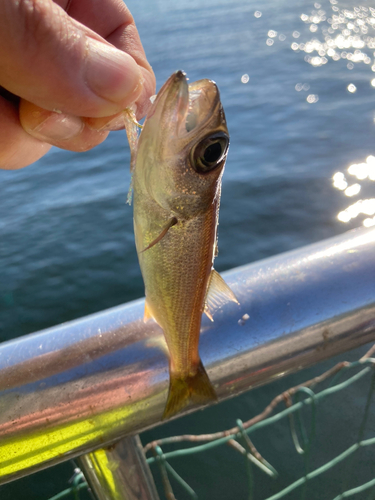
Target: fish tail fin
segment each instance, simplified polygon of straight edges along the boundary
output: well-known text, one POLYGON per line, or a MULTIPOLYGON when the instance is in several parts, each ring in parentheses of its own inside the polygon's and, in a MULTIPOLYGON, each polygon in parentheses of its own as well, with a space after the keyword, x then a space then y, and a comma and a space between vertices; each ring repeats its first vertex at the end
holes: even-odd
POLYGON ((186 407, 192 405, 206 403, 210 401, 216 401, 217 397, 214 389, 210 381, 202 362, 200 360, 196 374, 192 376, 186 376, 182 377, 181 375, 170 373, 170 383, 168 397, 162 420, 172 417, 186 407))

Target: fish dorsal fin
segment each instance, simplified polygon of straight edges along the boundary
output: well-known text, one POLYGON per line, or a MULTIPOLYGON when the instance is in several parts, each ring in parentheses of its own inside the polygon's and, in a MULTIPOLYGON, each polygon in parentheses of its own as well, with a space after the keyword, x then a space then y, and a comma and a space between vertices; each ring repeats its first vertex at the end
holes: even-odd
POLYGON ((205 300, 205 306, 204 311, 208 318, 213 322, 213 315, 218 308, 230 301, 240 304, 239 303, 235 295, 218 272, 212 269, 208 282, 206 295, 205 300))
POLYGON ((173 226, 177 224, 177 222, 178 222, 176 217, 174 217, 170 219, 162 230, 160 234, 145 248, 139 253, 141 253, 146 252, 144 251, 148 250, 158 243, 167 233, 169 229, 173 226))

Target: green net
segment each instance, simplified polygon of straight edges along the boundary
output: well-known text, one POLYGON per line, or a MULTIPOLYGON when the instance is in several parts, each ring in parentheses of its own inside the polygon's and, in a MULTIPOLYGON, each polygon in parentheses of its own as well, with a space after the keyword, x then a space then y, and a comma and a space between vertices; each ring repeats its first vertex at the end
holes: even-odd
MULTIPOLYGON (((348 474, 356 468, 355 460, 361 450, 367 450, 375 445, 375 437, 370 437, 373 425, 369 425, 375 382, 375 359, 371 357, 375 351, 375 345, 360 360, 353 362, 341 362, 322 374, 287 390, 275 397, 261 413, 245 422, 237 419, 235 427, 211 434, 173 436, 152 441, 144 447, 145 453, 151 453, 147 460, 155 474, 159 473, 164 490, 165 499, 172 500, 176 498, 173 488, 178 485, 184 497, 197 499, 198 495, 171 463, 180 456, 192 461, 194 455, 214 452, 217 447, 229 446, 243 457, 243 466, 246 471, 247 483, 247 500, 275 500, 290 498, 290 494, 298 494, 297 498, 305 499, 316 498, 338 500, 354 497, 358 499, 375 500, 375 477, 370 477, 366 481, 349 488, 344 488, 345 480, 338 486, 339 494, 334 497, 330 496, 320 497, 309 493, 309 488, 315 488, 313 480, 340 467, 346 467, 344 474, 348 474), (368 387, 362 410, 358 415, 359 427, 355 434, 351 435, 353 443, 333 458, 316 467, 312 460, 312 446, 319 436, 319 428, 317 420, 322 403, 330 401, 334 394, 341 393, 341 398, 345 398, 345 391, 357 384, 368 387), (252 442, 260 429, 271 428, 281 424, 287 426, 296 452, 302 462, 302 474, 270 496, 260 496, 256 494, 256 479, 260 477, 254 472, 261 471, 262 475, 261 481, 277 481, 279 475, 277 469, 264 458, 252 442)), ((48 500, 56 500, 69 497, 79 499, 80 491, 88 487, 81 472, 76 469, 70 487, 48 500)), ((350 398, 345 402, 350 408, 350 398)), ((334 432, 334 422, 329 422, 334 432)))
POLYGON ((83 474, 78 468, 75 468, 74 473, 72 477, 69 482, 71 486, 50 498, 49 500, 58 500, 69 497, 76 500, 80 500, 80 491, 84 489, 86 490, 88 487, 83 474))
MULTIPOLYGON (((353 457, 362 449, 375 445, 375 438, 364 439, 375 383, 373 368, 375 361, 371 356, 375 349, 371 349, 365 356, 358 361, 350 363, 344 362, 338 364, 323 374, 284 392, 273 399, 263 412, 244 423, 238 419, 235 427, 215 434, 175 436, 154 441, 145 446, 145 452, 152 451, 154 456, 147 459, 149 464, 156 464, 160 470, 166 497, 170 500, 175 499, 170 478, 176 481, 185 491, 190 498, 198 498, 196 493, 175 470, 170 463, 174 458, 207 452, 225 444, 230 446, 243 455, 247 473, 248 489, 247 500, 258 500, 254 495, 254 466, 273 479, 277 479, 278 471, 262 457, 252 442, 250 436, 255 435, 260 429, 272 426, 283 421, 287 423, 295 449, 303 461, 304 474, 273 495, 260 497, 259 500, 277 500, 288 497, 291 492, 299 489, 301 492, 298 498, 309 498, 308 490, 310 482, 353 457), (311 447, 316 437, 316 421, 319 407, 324 400, 331 398, 333 394, 344 391, 360 380, 362 385, 367 382, 369 386, 363 412, 358 417, 361 421, 354 443, 332 459, 315 468, 311 468, 311 447), (175 443, 185 444, 186 447, 171 451, 165 449, 175 443), (324 381, 329 385, 321 390, 317 389, 324 381), (283 403, 286 409, 279 409, 283 403), (310 410, 306 417, 306 409, 310 410)), ((371 477, 369 481, 344 491, 333 499, 337 500, 347 498, 367 491, 371 495, 367 498, 375 498, 375 479, 371 477)), ((355 464, 351 464, 351 468, 355 468, 355 464)))

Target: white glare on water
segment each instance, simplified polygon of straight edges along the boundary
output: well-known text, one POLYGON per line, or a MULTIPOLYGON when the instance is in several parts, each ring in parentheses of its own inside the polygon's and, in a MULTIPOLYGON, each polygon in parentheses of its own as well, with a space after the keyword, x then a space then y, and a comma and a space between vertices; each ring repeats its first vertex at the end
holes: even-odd
MULTIPOLYGON (((373 216, 370 218, 365 218, 362 222, 364 226, 369 227, 375 225, 375 199, 362 199, 351 205, 337 215, 339 221, 346 223, 360 215, 373 216)), ((375 181, 375 156, 369 155, 364 162, 350 165, 347 170, 348 175, 362 181, 375 181)), ((339 190, 344 192, 346 196, 351 197, 356 196, 361 190, 361 184, 357 183, 348 186, 348 180, 343 172, 336 172, 332 178, 334 187, 339 190)))
POLYGON ((368 179, 375 182, 375 157, 371 155, 366 158, 366 163, 353 164, 349 166, 348 171, 349 174, 356 177, 359 181, 360 180, 368 179))
POLYGON ((370 227, 375 225, 375 217, 371 218, 367 218, 363 220, 363 225, 366 227, 370 227))
MULTIPOLYGON (((314 3, 315 10, 301 14, 300 19, 315 37, 301 43, 293 42, 290 48, 295 51, 302 51, 312 56, 305 57, 305 61, 316 67, 325 64, 330 60, 337 61, 341 59, 348 59, 347 68, 351 71, 356 63, 371 65, 371 70, 375 72, 375 53, 372 53, 375 48, 375 10, 363 6, 348 8, 340 8, 336 2, 330 0, 331 9, 324 10, 320 4, 314 3), (320 5, 319 9, 315 5, 320 5)), ((268 40, 276 38, 277 32, 269 29, 267 44, 272 45, 268 40)), ((291 33, 294 39, 300 38, 301 33, 296 30, 291 33)))
POLYGON ((310 89, 310 85, 307 83, 297 83, 295 86, 295 90, 299 92, 303 90, 306 91, 308 91, 310 89))
POLYGON ((338 214, 338 219, 343 222, 348 222, 352 219, 356 218, 359 214, 370 215, 375 215, 375 199, 367 199, 365 200, 359 200, 355 203, 347 208, 343 211, 338 214))
MULTIPOLYGON (((299 16, 305 27, 290 33, 278 34, 273 28, 266 31, 267 35, 266 44, 271 46, 287 39, 291 41, 289 47, 295 52, 302 52, 303 60, 315 68, 322 67, 328 63, 344 60, 341 64, 346 65, 348 75, 359 64, 369 69, 371 86, 375 88, 375 79, 370 70, 375 73, 375 8, 362 6, 345 6, 337 0, 329 0, 329 4, 314 3, 314 10, 304 12, 299 16)), ((342 192, 345 197, 354 198, 362 192, 362 183, 375 181, 375 156, 369 155, 364 162, 350 165, 345 173, 336 171, 332 179, 334 188, 342 192)), ((339 221, 346 223, 361 215, 365 227, 375 226, 375 198, 358 200, 337 215, 339 221)), ((348 94, 354 94, 358 90, 355 84, 349 81, 353 79, 351 75, 342 86, 342 93, 346 87, 348 94)), ((301 95, 310 105, 319 102, 319 96, 312 93, 308 95, 301 95)), ((299 82, 294 87, 297 92, 310 90, 310 84, 299 82)), ((347 97, 352 101, 357 99, 347 97)), ((313 87, 312 91, 317 90, 313 87)), ((373 120, 375 122, 375 114, 373 120)))
POLYGON ((241 81, 241 82, 245 84, 249 82, 249 78, 250 79, 248 74, 244 74, 243 76, 242 74, 241 81))
POLYGON ((307 96, 306 101, 311 104, 314 103, 318 102, 319 98, 318 95, 312 94, 311 94, 307 96))
POLYGON ((356 195, 360 192, 361 188, 360 184, 356 183, 348 187, 344 192, 346 196, 351 197, 356 195))
POLYGON ((338 189, 340 190, 344 190, 347 188, 348 184, 345 178, 345 176, 342 172, 338 172, 334 174, 333 179, 333 186, 338 189))

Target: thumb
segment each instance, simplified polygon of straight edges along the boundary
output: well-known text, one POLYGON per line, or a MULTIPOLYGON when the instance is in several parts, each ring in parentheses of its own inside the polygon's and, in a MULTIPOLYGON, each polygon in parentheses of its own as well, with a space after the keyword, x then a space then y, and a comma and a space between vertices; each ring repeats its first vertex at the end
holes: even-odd
POLYGON ((65 11, 51 0, 6 0, 0 2, 0 85, 15 94, 47 110, 55 110, 74 115, 92 117, 108 116, 114 114, 135 102, 142 91, 142 74, 135 60, 128 54, 117 49, 88 28, 68 16, 65 11))

